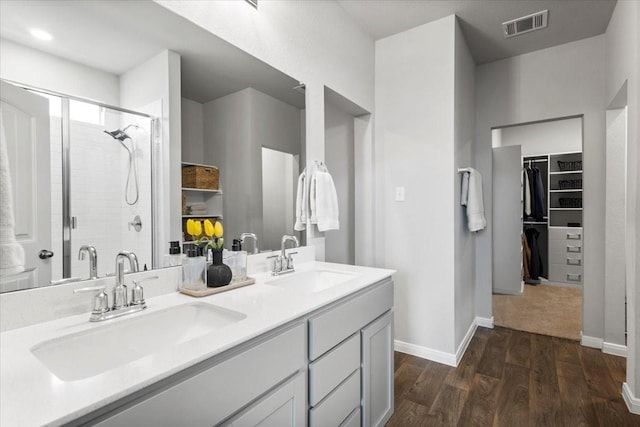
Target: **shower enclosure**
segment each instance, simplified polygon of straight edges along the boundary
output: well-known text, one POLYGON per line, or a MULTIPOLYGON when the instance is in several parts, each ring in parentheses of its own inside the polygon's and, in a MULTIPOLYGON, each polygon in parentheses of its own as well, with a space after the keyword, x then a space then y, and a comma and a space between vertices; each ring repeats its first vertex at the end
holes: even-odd
MULTIPOLYGON (((80 260, 79 251, 84 244, 95 247, 97 254, 97 268, 99 277, 113 274, 115 270, 115 257, 122 250, 133 251, 138 257, 140 268, 152 268, 153 251, 152 196, 152 118, 143 114, 82 100, 36 91, 31 91, 48 99, 50 110, 51 188, 51 237, 52 243, 51 284, 63 282, 67 279, 85 279, 89 277, 89 260, 80 260)), ((34 286, 47 285, 40 282, 34 286)))

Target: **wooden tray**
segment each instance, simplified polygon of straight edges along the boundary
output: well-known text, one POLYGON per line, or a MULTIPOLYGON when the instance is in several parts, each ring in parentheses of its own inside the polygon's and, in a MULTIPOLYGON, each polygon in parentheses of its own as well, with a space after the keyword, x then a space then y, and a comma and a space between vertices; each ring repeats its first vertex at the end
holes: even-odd
POLYGON ((184 294, 195 297, 203 297, 227 291, 241 287, 254 284, 256 280, 254 278, 248 277, 245 281, 239 282, 232 284, 224 286, 218 287, 204 287, 201 289, 196 289, 180 288, 179 291, 184 294))

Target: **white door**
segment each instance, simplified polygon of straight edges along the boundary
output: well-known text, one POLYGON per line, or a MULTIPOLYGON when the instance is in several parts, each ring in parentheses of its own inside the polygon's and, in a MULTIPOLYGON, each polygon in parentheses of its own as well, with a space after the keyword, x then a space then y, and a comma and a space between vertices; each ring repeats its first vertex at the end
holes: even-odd
POLYGON ((522 245, 521 241, 522 225, 522 187, 521 180, 522 170, 521 145, 493 148, 493 289, 495 293, 520 295, 522 287, 522 245))
POLYGON ((51 216, 50 197, 51 193, 50 174, 50 149, 49 104, 47 99, 7 83, 0 81, 1 119, 4 127, 11 173, 15 223, 15 238, 23 246, 25 253, 25 273, 18 280, 20 289, 49 283, 51 279, 51 216))

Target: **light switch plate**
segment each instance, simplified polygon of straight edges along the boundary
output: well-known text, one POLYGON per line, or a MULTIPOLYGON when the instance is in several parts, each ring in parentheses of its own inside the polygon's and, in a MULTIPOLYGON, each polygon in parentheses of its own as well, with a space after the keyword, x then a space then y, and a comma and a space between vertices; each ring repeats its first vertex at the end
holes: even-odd
POLYGON ((401 202, 405 201, 405 188, 403 187, 396 187, 395 190, 395 201, 397 201, 401 202))

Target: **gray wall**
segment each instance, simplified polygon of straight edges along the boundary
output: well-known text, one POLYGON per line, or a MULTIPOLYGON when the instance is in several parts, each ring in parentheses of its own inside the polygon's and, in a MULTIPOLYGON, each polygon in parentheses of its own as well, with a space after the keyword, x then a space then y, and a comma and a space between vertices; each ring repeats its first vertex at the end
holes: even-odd
POLYGON ((455 262, 454 266, 455 288, 455 344, 457 349, 475 318, 475 243, 476 233, 470 233, 467 226, 466 211, 460 204, 461 174, 457 173, 457 168, 475 165, 474 151, 475 135, 475 65, 459 25, 456 20, 455 31, 455 58, 454 115, 454 168, 450 173, 455 175, 453 207, 454 213, 455 262))
POLYGON ((585 192, 584 231, 585 238, 584 315, 583 331, 585 335, 602 338, 604 319, 602 300, 604 289, 604 195, 605 122, 604 118, 605 100, 605 63, 604 36, 599 36, 486 64, 476 68, 476 164, 483 176, 485 200, 485 212, 489 221, 489 233, 478 234, 476 250, 476 303, 478 314, 484 317, 491 316, 492 257, 491 221, 492 191, 491 128, 552 118, 584 114, 584 188, 585 192))
POLYGON ((218 166, 220 170, 220 182, 224 198, 223 223, 225 227, 226 247, 230 247, 233 238, 238 238, 242 232, 255 232, 260 240, 263 233, 262 178, 261 146, 299 155, 301 144, 301 129, 300 110, 274 98, 249 88, 204 104, 203 110, 204 130, 204 157, 205 163, 218 166))
POLYGON ((204 163, 204 138, 203 105, 197 102, 182 97, 182 107, 181 111, 182 119, 182 162, 204 163))
POLYGON ((354 204, 355 200, 354 189, 354 117, 327 103, 325 107, 325 162, 334 181, 338 198, 340 229, 325 232, 325 261, 330 262, 349 264, 355 264, 354 204))

